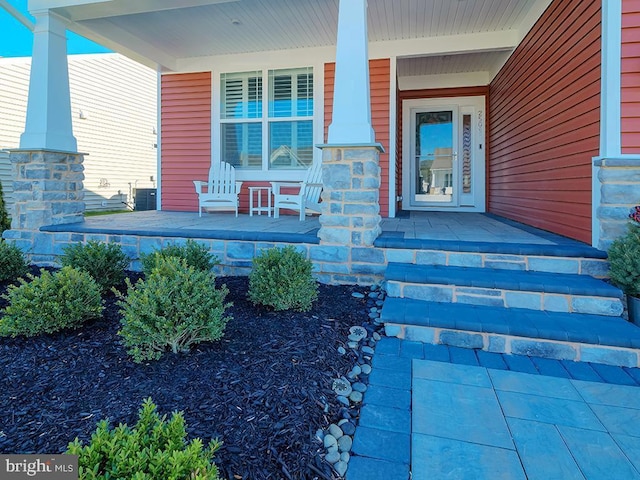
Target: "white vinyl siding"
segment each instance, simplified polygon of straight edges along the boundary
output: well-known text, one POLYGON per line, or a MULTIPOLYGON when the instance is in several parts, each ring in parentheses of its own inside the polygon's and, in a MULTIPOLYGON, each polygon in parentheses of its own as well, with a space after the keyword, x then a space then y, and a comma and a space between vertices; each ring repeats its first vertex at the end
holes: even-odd
POLYGON ((3 198, 9 214, 11 217, 11 207, 13 203, 12 194, 13 190, 12 185, 12 176, 11 165, 9 161, 9 153, 6 151, 0 150, 0 181, 2 185, 3 194, 3 198))
MULTIPOLYGON (((90 54, 68 56, 73 131, 78 143, 79 152, 85 153, 84 162, 85 171, 84 190, 87 210, 106 210, 125 208, 124 201, 132 205, 134 188, 152 188, 156 186, 157 164, 157 94, 157 76, 154 71, 118 54, 90 54)), ((20 136, 24 130, 31 58, 7 58, 0 61, 0 148, 18 148, 20 136)), ((0 167, 0 174, 5 185, 6 172, 0 167)))

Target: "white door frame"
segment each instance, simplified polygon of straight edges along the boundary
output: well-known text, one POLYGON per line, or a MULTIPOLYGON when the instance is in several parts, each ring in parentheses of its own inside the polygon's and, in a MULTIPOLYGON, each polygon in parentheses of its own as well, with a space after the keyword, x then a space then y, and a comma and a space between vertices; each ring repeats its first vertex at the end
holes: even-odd
MULTIPOLYGON (((485 96, 474 96, 472 97, 458 97, 403 100, 402 105, 403 122, 402 149, 402 210, 441 211, 485 212, 485 180, 486 149, 485 140, 485 96), (465 194, 462 189, 462 174, 458 173, 454 190, 458 192, 457 202, 418 206, 412 205, 412 180, 411 176, 412 154, 415 147, 414 138, 412 112, 421 109, 429 110, 440 109, 457 111, 459 120, 464 115, 471 115, 471 150, 472 154, 471 171, 471 191, 465 194)), ((462 171, 461 146, 453 149, 459 153, 456 165, 459 171, 462 171)), ((462 144, 462 128, 458 128, 458 145, 462 144)), ((454 126, 461 123, 458 119, 454 119, 454 126)))

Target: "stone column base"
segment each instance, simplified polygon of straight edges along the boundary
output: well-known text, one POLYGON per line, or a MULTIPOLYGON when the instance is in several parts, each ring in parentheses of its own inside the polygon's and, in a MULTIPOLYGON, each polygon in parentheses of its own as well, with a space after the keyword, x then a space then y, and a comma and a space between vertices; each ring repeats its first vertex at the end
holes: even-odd
POLYGON ((318 235, 322 244, 353 246, 371 246, 381 233, 379 197, 380 184, 379 147, 374 145, 349 147, 337 146, 323 146, 323 174, 322 213, 319 220, 321 227, 318 235))
POLYGON ((85 208, 83 185, 84 176, 83 155, 78 153, 38 150, 18 150, 10 152, 10 161, 12 165, 14 178, 13 187, 13 196, 14 202, 11 229, 4 232, 3 237, 12 240, 30 256, 31 261, 42 264, 47 263, 52 253, 52 243, 47 235, 40 232, 41 226, 77 223, 83 221, 85 208))
POLYGON ((596 212, 599 229, 599 237, 598 248, 606 251, 614 240, 627 232, 630 211, 633 206, 640 205, 640 157, 636 158, 607 158, 597 159, 594 164, 599 168, 598 178, 600 182, 600 204, 596 212))

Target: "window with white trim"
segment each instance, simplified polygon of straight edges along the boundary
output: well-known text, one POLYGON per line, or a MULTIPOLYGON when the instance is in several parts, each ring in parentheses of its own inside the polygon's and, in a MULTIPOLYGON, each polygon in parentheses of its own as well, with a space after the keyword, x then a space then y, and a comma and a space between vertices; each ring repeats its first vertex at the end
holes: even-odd
POLYGON ((285 69, 221 74, 221 149, 222 159, 240 169, 270 170, 283 169, 305 169, 312 165, 313 159, 313 68, 285 69), (262 85, 267 82, 266 93, 262 85), (262 108, 266 101, 268 108, 262 108))

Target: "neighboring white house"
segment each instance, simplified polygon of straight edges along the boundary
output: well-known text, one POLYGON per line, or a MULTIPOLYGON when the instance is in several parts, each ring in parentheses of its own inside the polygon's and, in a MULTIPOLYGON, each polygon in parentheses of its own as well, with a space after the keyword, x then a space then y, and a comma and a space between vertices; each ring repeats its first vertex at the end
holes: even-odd
MULTIPOLYGON (((133 205, 135 188, 155 188, 157 171, 157 75, 155 71, 121 55, 109 54, 72 55, 68 57, 73 130, 78 143, 78 151, 87 153, 84 161, 85 173, 84 190, 87 210, 114 210, 133 205)), ((19 148, 20 135, 24 132, 29 82, 31 57, 17 58, 0 58, 0 176, 7 204, 11 205, 12 179, 8 157, 1 150, 19 148)))

